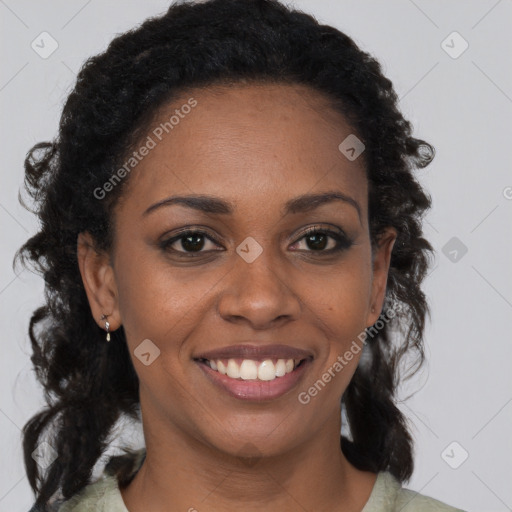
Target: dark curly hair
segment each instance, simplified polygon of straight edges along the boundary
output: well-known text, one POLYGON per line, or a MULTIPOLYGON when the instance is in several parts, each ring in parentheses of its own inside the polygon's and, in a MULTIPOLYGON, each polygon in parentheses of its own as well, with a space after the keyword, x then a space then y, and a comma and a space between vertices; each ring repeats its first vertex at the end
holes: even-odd
MULTIPOLYGON (((433 146, 412 136, 412 126, 397 109, 398 98, 389 79, 383 76, 380 64, 345 34, 275 0, 209 0, 201 3, 181 2, 171 5, 166 14, 148 19, 138 27, 115 38, 104 52, 85 61, 64 107, 56 139, 39 143, 29 150, 25 160, 25 186, 41 223, 40 230, 20 248, 14 260, 37 270, 45 279, 45 304, 33 313, 29 327, 35 373, 45 392, 46 407, 27 422, 23 430, 24 464, 36 501, 33 510, 47 510, 56 493, 67 500, 90 483, 94 467, 109 445, 109 438, 117 421, 124 417, 140 421, 138 381, 122 327, 113 334, 115 343, 105 343, 105 334, 92 317, 77 261, 77 234, 89 231, 100 249, 108 251, 113 239, 113 209, 122 194, 126 180, 100 201, 92 192, 110 179, 144 133, 150 119, 162 105, 188 89, 220 84, 235 85, 242 82, 303 84, 325 96, 333 108, 342 113, 366 148, 363 155, 369 189, 370 238, 374 249, 385 227, 393 225, 398 234, 391 258, 385 301, 401 305, 400 311, 383 325, 364 347, 363 358, 342 398, 342 409, 348 420, 349 434, 341 436, 341 449, 355 467, 373 472, 388 471, 404 483, 413 472, 413 441, 404 416, 397 407, 397 385, 404 375, 399 367, 405 355, 415 355, 406 375, 413 375, 424 361, 423 332, 429 307, 420 286, 428 268, 431 246, 422 236, 422 216, 432 203, 412 173, 429 164, 435 154, 433 146), (45 437, 58 456, 43 472, 31 455, 45 437)), ((112 458, 109 467, 116 474, 121 488, 128 483, 134 453, 126 446, 124 455, 112 458)))

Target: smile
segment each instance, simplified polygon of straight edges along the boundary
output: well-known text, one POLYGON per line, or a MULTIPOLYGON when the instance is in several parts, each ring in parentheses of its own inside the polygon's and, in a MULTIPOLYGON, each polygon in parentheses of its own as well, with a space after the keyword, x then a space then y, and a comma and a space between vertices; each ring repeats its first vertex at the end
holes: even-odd
POLYGON ((312 361, 312 357, 296 361, 292 359, 274 361, 270 360, 257 361, 244 359, 238 362, 234 359, 231 365, 229 361, 194 360, 209 383, 214 387, 210 389, 218 390, 223 394, 239 400, 254 402, 265 402, 275 400, 298 389, 312 361), (220 373, 222 369, 227 373, 220 373))
POLYGON ((294 371, 304 360, 302 359, 280 359, 274 360, 270 359, 266 359, 262 361, 250 359, 236 360, 238 359, 221 360, 223 359, 211 360, 204 359, 201 361, 206 364, 214 371, 226 376, 231 379, 246 380, 271 381, 277 378, 280 378, 294 371))

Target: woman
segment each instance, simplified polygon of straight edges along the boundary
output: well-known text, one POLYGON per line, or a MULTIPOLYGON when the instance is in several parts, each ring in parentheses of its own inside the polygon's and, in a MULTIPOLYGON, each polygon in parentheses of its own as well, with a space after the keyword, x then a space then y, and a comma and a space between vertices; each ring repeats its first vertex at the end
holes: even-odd
POLYGON ((34 146, 26 158, 26 185, 37 205, 42 229, 20 249, 20 256, 38 265, 47 285, 46 305, 35 311, 30 324, 34 366, 49 398, 49 407, 32 418, 24 428, 25 466, 37 499, 32 510, 142 512, 166 510, 211 511, 302 510, 351 512, 457 510, 401 487, 413 472, 412 440, 403 415, 395 404, 399 362, 412 353, 419 368, 423 360, 423 329, 428 307, 420 286, 427 270, 430 245, 422 236, 421 217, 431 201, 412 175, 415 168, 426 166, 433 158, 433 146, 411 136, 411 126, 398 111, 396 94, 376 61, 344 34, 274 0, 211 0, 171 5, 168 12, 115 39, 104 53, 87 60, 65 105, 57 139, 34 146), (114 426, 122 416, 142 421, 146 448, 111 458, 100 481, 91 482, 92 469, 108 447, 114 426), (33 451, 48 462, 38 466, 33 451))

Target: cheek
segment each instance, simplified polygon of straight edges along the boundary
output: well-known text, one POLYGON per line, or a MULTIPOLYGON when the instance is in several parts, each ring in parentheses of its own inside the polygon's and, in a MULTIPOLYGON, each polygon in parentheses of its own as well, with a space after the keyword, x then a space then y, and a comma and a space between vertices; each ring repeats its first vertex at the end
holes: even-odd
POLYGON ((118 300, 122 323, 126 333, 128 343, 132 346, 147 338, 154 340, 157 345, 168 350, 172 347, 179 347, 179 343, 170 343, 179 339, 181 335, 185 336, 198 321, 197 316, 208 299, 208 292, 214 288, 219 279, 218 273, 180 268, 173 268, 162 258, 144 253, 137 257, 136 251, 126 251, 116 260, 116 277, 119 296, 118 300))
POLYGON ((366 317, 371 294, 371 274, 369 270, 369 264, 365 263, 364 255, 356 255, 331 273, 316 281, 316 287, 311 279, 307 296, 308 306, 324 323, 326 328, 331 330, 336 341, 343 342, 346 338, 356 334, 365 327, 366 317))
POLYGON ((363 344, 361 340, 365 330, 370 298, 371 280, 370 263, 365 258, 365 254, 360 253, 337 271, 332 273, 329 280, 323 281, 323 288, 310 288, 316 292, 308 294, 308 307, 313 313, 319 329, 324 333, 327 346, 321 355, 319 363, 319 373, 318 377, 335 384, 329 384, 335 395, 340 394, 347 386, 360 358, 363 344))
MULTIPOLYGON (((132 237, 123 237, 117 247, 115 264, 120 315, 131 349, 147 337, 168 351, 172 347, 179 349, 181 339, 185 339, 192 330, 199 325, 208 308, 215 308, 210 297, 222 290, 222 278, 226 273, 227 269, 213 265, 179 266, 170 262, 156 249, 149 249, 141 243, 131 243, 132 237)), ((366 318, 370 285, 370 254, 366 244, 362 244, 350 252, 346 259, 335 265, 325 266, 304 265, 300 270, 290 269, 291 280, 290 289, 304 304, 302 317, 295 320, 314 324, 329 341, 330 349, 324 352, 330 358, 345 351, 345 346, 364 329, 366 318)))

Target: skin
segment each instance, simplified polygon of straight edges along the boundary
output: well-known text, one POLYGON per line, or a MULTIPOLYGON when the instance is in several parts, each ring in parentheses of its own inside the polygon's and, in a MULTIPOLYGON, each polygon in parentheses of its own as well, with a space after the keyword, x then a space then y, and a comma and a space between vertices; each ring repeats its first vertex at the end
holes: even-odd
MULTIPOLYGON (((110 255, 95 250, 92 238, 83 232, 78 239, 79 266, 94 318, 103 327, 102 314, 108 314, 111 332, 123 324, 134 366, 140 379, 140 397, 147 458, 134 480, 121 494, 129 512, 172 510, 225 511, 297 510, 357 512, 366 505, 377 475, 355 469, 340 451, 340 399, 357 366, 360 352, 306 405, 299 403, 298 394, 313 385, 348 348, 362 331, 376 322, 383 305, 390 258, 397 231, 389 227, 372 257, 368 224, 368 192, 363 157, 350 162, 337 147, 353 130, 320 93, 299 85, 246 84, 228 88, 195 89, 161 108, 154 126, 165 120, 192 96, 199 104, 134 168, 115 212, 115 239, 110 255), (312 351, 314 359, 298 386, 278 399, 257 403, 244 402, 214 388, 191 358, 201 351, 237 344, 251 339, 256 344, 285 344, 312 351), (144 216, 145 209, 171 195, 208 194, 233 203, 234 214, 205 214, 180 205, 165 206, 144 216), (185 226, 206 228, 221 244, 204 237, 204 246, 188 261, 158 244, 185 226), (361 217, 353 205, 341 201, 329 202, 309 212, 282 216, 284 202, 301 194, 336 190, 359 203, 361 217), (342 228, 354 244, 332 256, 321 254, 337 243, 329 237, 327 246, 319 250, 303 236, 305 227, 342 228), (237 255, 236 247, 250 235, 264 250, 252 264, 237 255), (147 367, 133 353, 144 339, 151 339, 161 354, 147 367)), ((172 246, 176 251, 187 252, 179 239, 172 246)))

